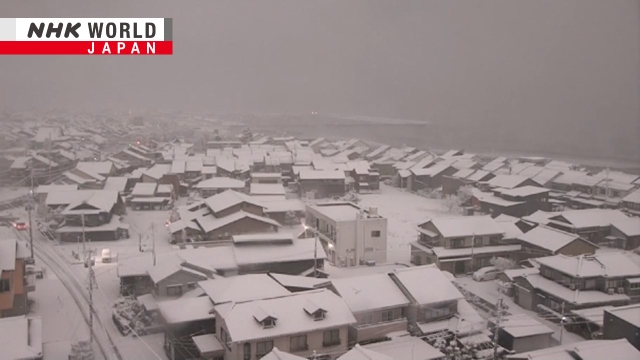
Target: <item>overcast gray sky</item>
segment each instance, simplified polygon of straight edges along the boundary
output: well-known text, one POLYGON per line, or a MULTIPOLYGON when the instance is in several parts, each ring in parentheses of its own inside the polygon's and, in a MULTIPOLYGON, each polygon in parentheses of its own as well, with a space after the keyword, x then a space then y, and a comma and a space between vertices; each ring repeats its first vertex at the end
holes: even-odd
POLYGON ((305 112, 314 111, 458 122, 481 121, 491 125, 540 123, 566 130, 576 127, 640 134, 640 41, 639 0, 586 0, 380 1, 374 0, 204 1, 113 0, 109 1, 51 0, 43 1, 0 1, 0 13, 4 17, 174 17, 174 56, 159 57, 0 57, 1 106, 48 106, 163 107, 227 111, 305 112))

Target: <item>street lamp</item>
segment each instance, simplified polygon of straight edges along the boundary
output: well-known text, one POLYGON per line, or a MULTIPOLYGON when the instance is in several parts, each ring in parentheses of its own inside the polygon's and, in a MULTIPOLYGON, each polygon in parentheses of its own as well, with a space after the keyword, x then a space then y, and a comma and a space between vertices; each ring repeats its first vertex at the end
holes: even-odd
POLYGON ((310 227, 305 224, 303 224, 305 231, 307 230, 311 230, 314 234, 314 240, 315 238, 314 245, 314 268, 313 266, 314 272, 314 278, 318 278, 317 263, 317 250, 319 237, 318 234, 318 230, 310 227))

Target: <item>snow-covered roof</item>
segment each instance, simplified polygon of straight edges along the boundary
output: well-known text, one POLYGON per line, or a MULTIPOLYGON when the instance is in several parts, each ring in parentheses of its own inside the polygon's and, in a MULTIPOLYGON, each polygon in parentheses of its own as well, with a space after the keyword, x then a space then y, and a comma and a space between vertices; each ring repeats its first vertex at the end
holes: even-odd
POLYGON ((615 307, 610 305, 605 306, 582 309, 575 309, 570 311, 570 313, 581 318, 600 326, 601 327, 603 326, 604 316, 604 311, 609 309, 613 309, 615 307))
POLYGON ((22 315, 20 316, 6 317, 0 319, 0 347, 2 350, 1 359, 41 359, 43 354, 42 325, 42 319, 39 317, 29 317, 22 315))
POLYGON ((219 341, 215 334, 203 334, 205 335, 192 336, 192 340, 198 349, 199 353, 205 358, 209 357, 209 353, 220 352, 224 352, 225 348, 223 344, 219 341))
POLYGON ((524 197, 546 193, 550 192, 551 190, 545 188, 534 186, 523 186, 518 188, 499 190, 501 194, 514 197, 524 197))
POLYGON ((124 177, 108 177, 105 182, 104 188, 102 189, 107 190, 111 190, 121 192, 125 190, 127 184, 128 178, 124 177))
POLYGON ((223 319, 233 343, 249 341, 256 339, 273 338, 291 335, 341 327, 356 323, 355 319, 343 299, 326 289, 303 292, 267 299, 243 302, 228 303, 215 306, 216 313, 223 319), (277 318, 275 326, 269 328, 265 328, 255 320, 254 315, 258 312, 265 312, 277 318), (318 320, 304 310, 309 301, 319 305, 326 311, 325 316, 322 320, 318 320))
POLYGON ((239 211, 222 218, 216 218, 213 216, 208 216, 202 217, 195 219, 201 227, 206 234, 212 231, 216 230, 233 223, 242 219, 249 218, 265 223, 275 226, 280 227, 280 224, 274 220, 242 211, 239 211))
POLYGON ((640 277, 640 266, 630 258, 639 256, 632 253, 614 252, 608 252, 586 256, 571 256, 559 255, 546 257, 536 258, 536 262, 571 276, 584 278, 595 277, 640 277))
POLYGON ((527 180, 528 178, 524 176, 500 174, 485 182, 490 186, 508 189, 512 189, 517 187, 527 180))
POLYGON ((634 218, 629 218, 626 220, 613 221, 611 225, 617 229, 625 235, 629 237, 636 236, 640 236, 640 218, 636 217, 632 217, 634 218))
POLYGON ((420 169, 412 168, 410 170, 414 175, 419 176, 429 176, 433 177, 443 172, 452 166, 450 161, 443 161, 433 165, 429 167, 420 169))
POLYGON ((639 175, 632 174, 628 174, 623 172, 615 171, 607 171, 606 169, 593 176, 602 179, 608 179, 620 183, 631 184, 635 181, 640 178, 639 175))
POLYGON ((148 273, 154 283, 156 284, 164 280, 170 276, 180 272, 192 278, 194 282, 208 279, 206 275, 199 272, 182 266, 176 262, 164 262, 152 267, 148 270, 148 273))
POLYGON ((473 174, 476 170, 467 168, 463 169, 462 169, 453 174, 452 177, 455 178, 464 179, 473 174))
POLYGON ((539 322, 530 316, 523 314, 515 314, 515 315, 504 317, 500 325, 500 327, 514 338, 520 338, 532 336, 548 334, 550 335, 554 333, 554 330, 539 322))
POLYGON ((295 355, 281 351, 275 347, 274 347, 271 352, 261 358, 261 360, 307 360, 307 358, 305 358, 295 355))
POLYGON ((300 212, 305 210, 305 204, 299 199, 273 199, 275 200, 267 199, 263 200, 259 199, 267 208, 263 211, 266 213, 283 212, 293 211, 296 212, 300 212))
POLYGON ((70 192, 74 191, 78 189, 78 185, 59 185, 54 184, 50 185, 40 185, 36 188, 35 193, 38 194, 46 194, 60 192, 70 192))
POLYGON ((327 286, 331 284, 329 279, 316 278, 312 277, 291 275, 274 273, 271 273, 268 275, 283 286, 288 288, 292 288, 305 289, 309 290, 327 286))
POLYGON ((171 184, 158 184, 156 192, 159 194, 170 194, 173 190, 173 185, 171 184))
POLYGON ((554 179, 562 173, 558 170, 550 169, 545 168, 544 170, 540 172, 536 175, 531 178, 533 181, 542 186, 543 186, 554 179))
POLYGON ((154 196, 158 185, 156 184, 158 183, 146 183, 138 182, 140 183, 136 183, 131 193, 131 196, 154 196))
POLYGON ((640 304, 633 304, 629 305, 612 308, 606 309, 604 311, 609 313, 621 319, 637 328, 640 328, 640 304))
POLYGON ((218 277, 211 280, 201 281, 197 284, 202 288, 213 303, 217 305, 229 302, 239 302, 283 296, 290 294, 290 292, 272 278, 265 274, 251 274, 228 277, 230 278, 218 277))
MULTIPOLYGON (((470 256, 473 254, 484 254, 493 253, 512 252, 516 252, 521 250, 521 245, 514 244, 512 245, 484 246, 471 248, 472 247, 462 248, 454 248, 436 247, 432 247, 431 250, 435 254, 436 254, 441 261, 442 262, 448 258, 466 256, 470 256)), ((419 246, 421 245, 418 243, 411 243, 419 246)))
POLYGON ((363 346, 364 349, 375 351, 377 353, 385 355, 396 360, 402 359, 423 360, 428 360, 441 359, 445 357, 440 351, 423 340, 417 337, 409 336, 400 336, 388 341, 384 341, 363 346))
POLYGON ((181 298, 173 300, 165 301, 158 303, 158 307, 163 317, 168 324, 176 324, 195 321, 206 320, 215 318, 215 315, 213 311, 214 307, 212 301, 207 297, 195 297, 193 298, 181 298))
POLYGON ((519 236, 518 239, 524 242, 540 248, 548 250, 554 253, 576 240, 581 238, 580 236, 543 225, 540 225, 519 236))
POLYGON ((157 180, 161 179, 162 177, 170 172, 171 168, 171 164, 157 164, 152 167, 144 172, 143 174, 157 180))
POLYGON ((308 207, 314 210, 335 221, 355 221, 357 217, 362 209, 358 206, 352 203, 348 202, 333 202, 331 203, 322 203, 314 205, 309 205, 308 207))
POLYGON ((184 173, 186 168, 186 164, 184 160, 174 160, 171 165, 170 172, 170 173, 175 174, 182 174, 184 173))
POLYGON ((31 158, 32 157, 28 157, 24 156, 26 157, 20 157, 16 158, 10 167, 10 169, 25 169, 27 168, 27 164, 31 158))
POLYGON ((514 360, 575 360, 577 358, 581 360, 623 359, 636 359, 640 356, 640 352, 625 339, 619 339, 617 340, 589 340, 558 346, 551 347, 538 350, 511 355, 507 355, 507 359, 514 360))
POLYGON ((409 301, 388 274, 373 274, 332 280, 333 285, 352 311, 353 313, 364 311, 368 311, 400 307, 409 305, 409 301))
POLYGON ((466 178, 467 180, 474 181, 480 181, 486 176, 490 174, 488 171, 482 170, 477 170, 466 178))
POLYGON ((129 229, 129 224, 123 223, 116 217, 112 217, 111 221, 109 223, 97 226, 87 227, 83 228, 82 226, 65 226, 57 229, 57 233, 81 233, 82 231, 89 232, 115 231, 119 229, 129 229))
POLYGON ((89 174, 93 173, 101 175, 109 175, 114 167, 113 163, 109 161, 105 161, 101 162, 79 162, 76 167, 79 170, 85 172, 89 174))
POLYGON ((625 214, 618 210, 610 209, 584 209, 580 210, 569 210, 558 213, 551 213, 550 220, 556 220, 561 221, 559 218, 565 219, 576 228, 601 227, 609 226, 614 222, 626 220, 629 218, 625 214))
POLYGON ((315 248, 315 238, 310 238, 306 239, 296 239, 292 244, 274 245, 233 246, 233 252, 238 265, 247 265, 260 264, 274 262, 288 262, 306 260, 313 260, 317 253, 317 259, 326 259, 326 253, 322 247, 315 248))
POLYGON ((396 277, 412 298, 420 305, 432 304, 457 300, 464 297, 445 275, 435 266, 434 264, 404 269, 395 269, 392 275, 396 277), (429 283, 429 287, 424 285, 429 283))
POLYGON ((622 201, 626 202, 635 203, 639 203, 640 205, 640 189, 639 189, 632 192, 623 198, 622 201))
POLYGON ((282 178, 282 174, 280 173, 266 173, 252 172, 251 174, 251 178, 260 179, 278 179, 282 178))
POLYGON ((353 348, 338 358, 337 360, 394 360, 394 358, 362 347, 358 343, 353 348))
POLYGON ((431 219, 432 223, 444 238, 451 238, 477 235, 478 236, 504 234, 504 229, 493 219, 489 216, 458 216, 454 217, 440 217, 431 219))
POLYGON ((245 187, 245 182, 241 180, 234 179, 225 177, 214 177, 209 179, 201 181, 195 185, 195 188, 202 189, 241 189, 245 187))
POLYGON ((292 233, 263 233, 259 234, 253 234, 235 235, 232 237, 234 244, 246 244, 251 243, 255 244, 266 243, 285 243, 289 244, 294 242, 294 237, 292 233))
POLYGON ((284 188, 282 184, 272 184, 250 183, 250 195, 285 195, 286 193, 284 188))
POLYGON ((300 180, 341 180, 345 179, 345 175, 344 171, 336 170, 301 170, 299 174, 300 180))
POLYGON ((227 191, 214 195, 204 200, 206 204, 215 214, 219 212, 244 202, 260 207, 264 208, 264 205, 256 201, 250 196, 231 190, 227 190, 227 191))

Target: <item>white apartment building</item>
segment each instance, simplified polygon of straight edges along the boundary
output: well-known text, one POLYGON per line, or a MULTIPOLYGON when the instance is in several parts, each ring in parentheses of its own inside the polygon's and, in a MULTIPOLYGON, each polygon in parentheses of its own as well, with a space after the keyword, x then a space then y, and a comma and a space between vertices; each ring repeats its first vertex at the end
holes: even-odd
POLYGON ((306 224, 309 228, 317 230, 320 241, 327 254, 327 259, 335 265, 342 267, 355 266, 369 262, 386 263, 387 237, 387 219, 378 215, 377 208, 364 209, 351 202, 328 202, 306 206, 306 224))

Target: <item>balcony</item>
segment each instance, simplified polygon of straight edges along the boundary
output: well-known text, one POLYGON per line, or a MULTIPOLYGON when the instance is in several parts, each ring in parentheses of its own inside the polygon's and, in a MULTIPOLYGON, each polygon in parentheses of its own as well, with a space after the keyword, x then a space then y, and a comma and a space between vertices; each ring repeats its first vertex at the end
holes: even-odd
POLYGON ((327 341, 323 341, 323 347, 329 347, 334 346, 342 344, 341 343, 340 339, 336 339, 336 340, 327 341))
POLYGON ((383 338, 388 334, 394 332, 403 331, 407 331, 408 322, 406 318, 402 318, 391 321, 375 323, 376 324, 358 325, 354 326, 357 336, 357 342, 367 341, 372 340, 383 338))

